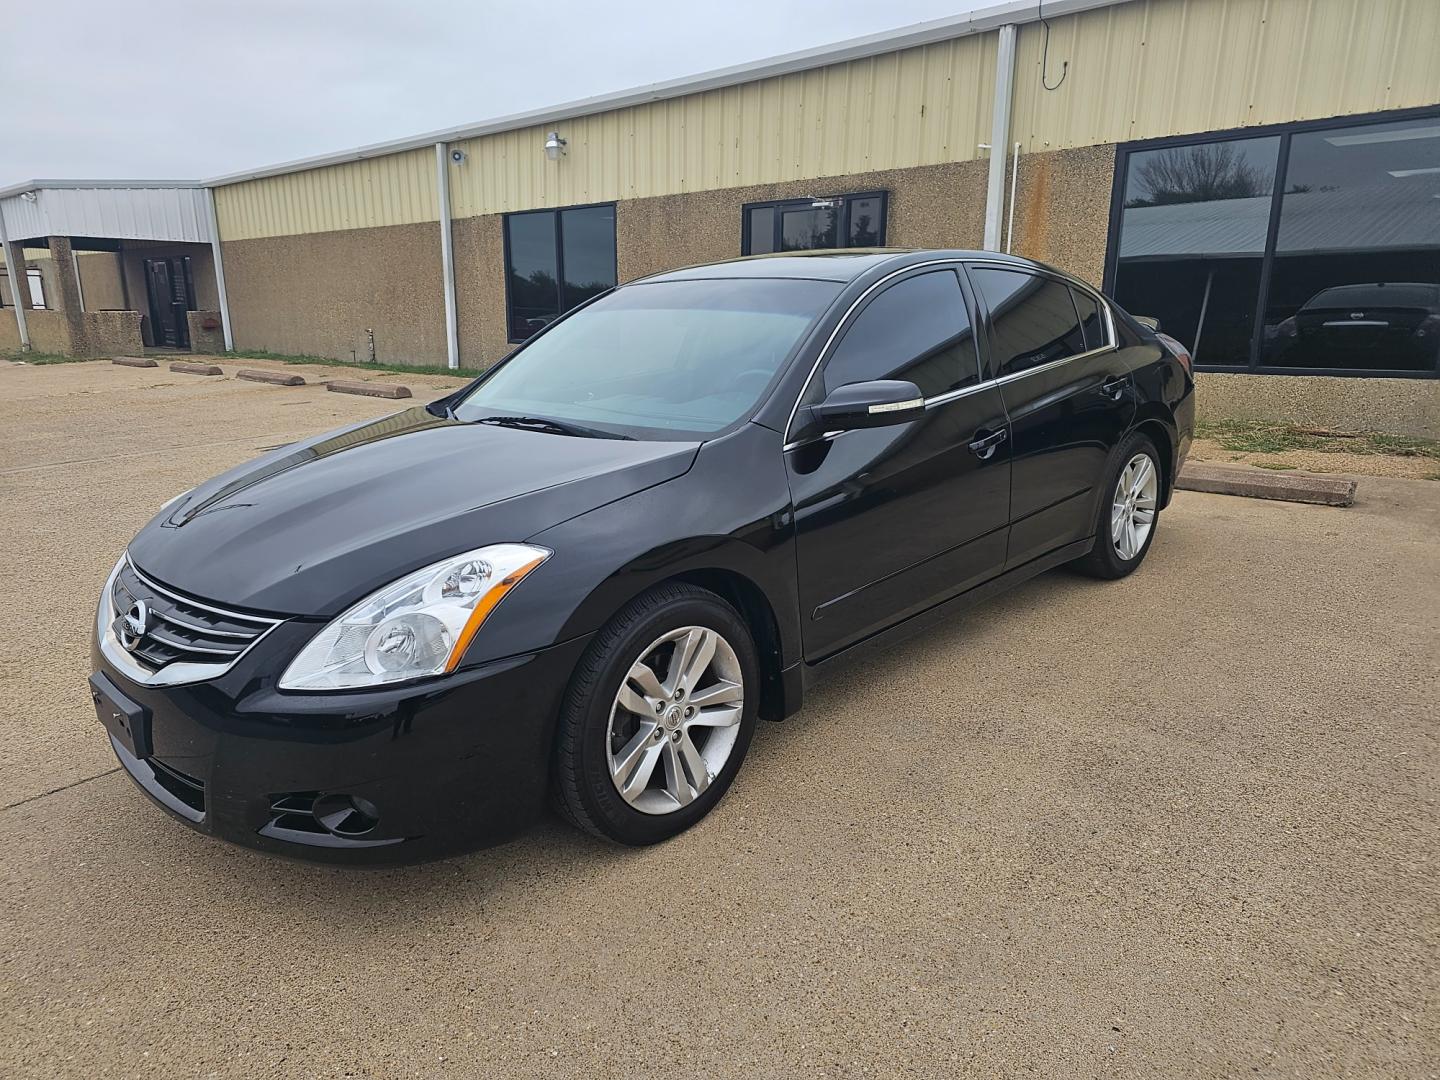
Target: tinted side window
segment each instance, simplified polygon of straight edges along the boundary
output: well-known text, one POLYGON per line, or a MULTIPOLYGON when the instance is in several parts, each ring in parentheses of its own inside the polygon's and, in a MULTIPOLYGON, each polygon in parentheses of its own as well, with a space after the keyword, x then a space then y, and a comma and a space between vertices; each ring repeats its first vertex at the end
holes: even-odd
POLYGON ((1089 294, 1077 289, 1071 289, 1072 297, 1081 321, 1086 349, 1091 350, 1101 348, 1106 344, 1106 332, 1102 314, 1096 301, 1089 294))
POLYGON ((825 366, 824 381, 826 393, 846 384, 881 379, 895 379, 913 381, 927 398, 978 382, 979 370, 972 329, 955 272, 941 269, 902 280, 870 300, 847 330, 825 366))
POLYGON ((1059 281, 1025 272, 974 267, 970 272, 976 287, 986 299, 991 314, 992 346, 1000 377, 1015 373, 1086 351, 1085 340, 1069 287, 1059 281))

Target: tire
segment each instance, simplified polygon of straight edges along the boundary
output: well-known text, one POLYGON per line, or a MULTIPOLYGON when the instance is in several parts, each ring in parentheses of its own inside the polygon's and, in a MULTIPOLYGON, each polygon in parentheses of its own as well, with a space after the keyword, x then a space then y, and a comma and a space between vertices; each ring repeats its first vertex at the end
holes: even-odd
POLYGON ((689 584, 675 583, 658 586, 627 604, 596 636, 578 664, 561 707, 552 788, 556 809, 574 825, 599 837, 625 845, 642 846, 666 840, 695 824, 718 803, 743 762, 756 722, 760 684, 758 653, 747 625, 732 606, 713 593, 689 584), (689 671, 677 674, 675 663, 690 655, 689 671), (712 652, 706 657, 707 635, 714 635, 712 652))
POLYGON ((1073 563, 1073 568, 1084 575, 1112 581, 1127 576, 1140 566, 1149 550, 1159 524, 1159 506, 1162 474, 1158 452, 1152 440, 1144 434, 1135 433, 1125 438, 1116 455, 1116 462, 1107 477, 1097 514, 1094 546, 1090 552, 1073 563), (1142 480, 1138 498, 1130 502, 1133 531, 1117 536, 1117 530, 1122 530, 1125 517, 1118 502, 1122 483, 1133 489, 1135 480, 1142 480), (1141 520, 1148 509, 1149 521, 1142 537, 1137 535, 1141 520), (1143 458, 1148 460, 1148 474, 1142 478, 1145 466, 1136 464, 1143 458))

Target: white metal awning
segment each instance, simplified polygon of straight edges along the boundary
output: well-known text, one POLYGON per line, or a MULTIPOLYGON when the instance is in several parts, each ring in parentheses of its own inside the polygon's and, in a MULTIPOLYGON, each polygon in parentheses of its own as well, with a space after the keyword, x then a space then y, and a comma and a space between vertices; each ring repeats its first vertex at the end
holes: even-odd
POLYGON ((208 192, 197 184, 135 181, 57 181, 37 180, 0 190, 0 215, 3 219, 3 233, 15 242, 52 236, 89 237, 109 239, 210 243, 214 237, 208 205, 208 192))

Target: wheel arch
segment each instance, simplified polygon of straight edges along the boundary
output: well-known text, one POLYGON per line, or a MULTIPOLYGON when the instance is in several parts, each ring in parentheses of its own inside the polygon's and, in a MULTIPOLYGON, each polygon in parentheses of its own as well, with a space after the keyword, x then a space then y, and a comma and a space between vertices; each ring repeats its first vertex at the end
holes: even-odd
POLYGON ((1174 422, 1163 415, 1158 408, 1148 414, 1142 414, 1132 428, 1132 432, 1148 436, 1156 447, 1160 458, 1161 478, 1161 509, 1168 504, 1174 489, 1176 450, 1176 428, 1174 422))

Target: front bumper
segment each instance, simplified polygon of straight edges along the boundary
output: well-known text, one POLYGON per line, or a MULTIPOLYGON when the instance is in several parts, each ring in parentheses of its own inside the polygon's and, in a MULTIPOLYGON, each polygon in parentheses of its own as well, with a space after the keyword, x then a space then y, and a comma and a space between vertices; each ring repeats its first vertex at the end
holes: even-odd
POLYGON ((92 667, 125 696, 149 710, 149 745, 140 759, 111 737, 118 759, 138 785, 177 818, 199 831, 267 852, 328 862, 389 863, 423 860, 504 841, 533 821, 545 805, 556 718, 565 687, 588 637, 413 685, 345 693, 289 693, 274 688, 285 662, 316 627, 285 623, 222 677, 209 682, 169 687, 140 685, 121 672, 92 645, 92 667), (324 827, 337 818, 321 812, 347 797, 374 811, 375 825, 365 829, 364 815, 339 824, 339 834, 324 827))

